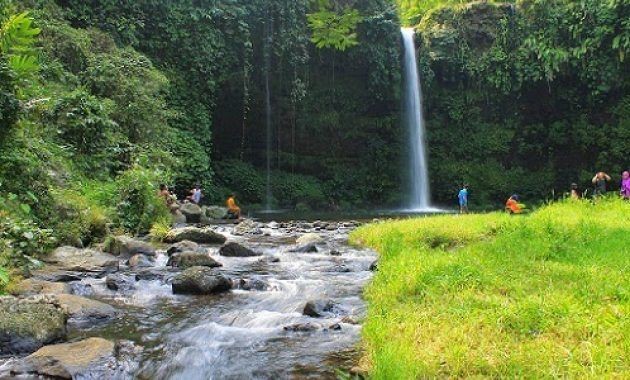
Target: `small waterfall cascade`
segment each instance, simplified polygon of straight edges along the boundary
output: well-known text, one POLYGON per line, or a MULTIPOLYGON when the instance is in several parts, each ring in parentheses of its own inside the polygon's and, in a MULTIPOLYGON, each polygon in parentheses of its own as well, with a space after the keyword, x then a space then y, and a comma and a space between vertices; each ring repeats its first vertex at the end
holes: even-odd
POLYGON ((401 28, 404 45, 404 87, 403 120, 408 131, 410 149, 409 164, 410 194, 408 208, 412 210, 426 210, 431 209, 430 202, 430 194, 428 168, 425 137, 425 130, 423 114, 423 102, 414 41, 415 30, 411 28, 401 28))
POLYGON ((265 61, 264 67, 265 73, 265 111, 266 133, 266 189, 265 210, 268 211, 272 210, 272 201, 271 178, 272 146, 272 116, 271 95, 270 82, 271 60, 273 36, 271 20, 269 20, 267 27, 267 32, 264 57, 265 61))

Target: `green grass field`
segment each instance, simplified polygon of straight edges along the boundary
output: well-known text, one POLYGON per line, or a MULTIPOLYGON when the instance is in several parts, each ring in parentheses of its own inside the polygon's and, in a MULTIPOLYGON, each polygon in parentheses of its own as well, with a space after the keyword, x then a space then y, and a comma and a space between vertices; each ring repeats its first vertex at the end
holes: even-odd
POLYGON ((351 243, 372 247, 380 253, 379 271, 366 291, 369 309, 363 332, 365 351, 364 365, 374 379, 409 379, 442 377, 513 378, 630 378, 630 203, 617 200, 606 200, 594 205, 588 202, 563 202, 547 206, 527 216, 511 216, 501 213, 462 216, 452 215, 383 222, 360 228, 351 235, 351 243))

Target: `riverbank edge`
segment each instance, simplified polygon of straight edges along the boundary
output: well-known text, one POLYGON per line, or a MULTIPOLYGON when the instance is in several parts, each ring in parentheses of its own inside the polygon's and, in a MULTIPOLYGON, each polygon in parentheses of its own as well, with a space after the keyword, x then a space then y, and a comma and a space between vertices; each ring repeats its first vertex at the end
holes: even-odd
POLYGON ((623 271, 630 266, 627 237, 630 232, 630 203, 608 198, 597 202, 560 202, 548 205, 528 216, 512 217, 502 213, 460 216, 456 215, 424 217, 398 221, 384 221, 359 228, 350 235, 350 244, 373 248, 379 253, 378 272, 365 291, 368 312, 363 329, 361 347, 364 354, 359 367, 374 379, 442 377, 493 376, 547 377, 552 375, 585 377, 616 376, 630 373, 630 368, 623 357, 630 340, 625 316, 630 310, 627 293, 630 285, 623 271))

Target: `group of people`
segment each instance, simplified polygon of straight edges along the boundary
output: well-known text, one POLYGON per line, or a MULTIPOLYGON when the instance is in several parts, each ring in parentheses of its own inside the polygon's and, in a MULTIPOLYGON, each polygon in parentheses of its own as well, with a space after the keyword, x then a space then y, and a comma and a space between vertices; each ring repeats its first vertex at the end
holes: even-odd
MULTIPOLYGON (((592 178, 593 190, 593 195, 597 197, 605 195, 607 191, 607 184, 611 181, 612 177, 604 172, 599 172, 592 178)), ((520 214, 524 212, 525 208, 523 204, 519 203, 520 199, 519 195, 514 194, 506 201, 505 210, 511 214, 520 214)), ((620 196, 625 200, 630 200, 630 172, 625 170, 622 174, 622 178, 620 186, 620 196)), ((465 183, 458 193, 458 200, 460 209, 460 213, 464 214, 468 213, 468 185, 465 183)), ((579 190, 577 183, 571 183, 570 199, 580 199, 583 195, 579 190)))
MULTIPOLYGON (((174 214, 179 213, 180 205, 175 194, 171 193, 169 189, 165 184, 161 184, 158 193, 158 197, 162 198, 170 211, 174 214)), ((227 212, 224 219, 241 219, 241 208, 237 205, 234 194, 230 194, 227 200, 226 199, 227 212)), ((194 188, 189 191, 189 195, 186 197, 184 202, 192 203, 200 206, 203 197, 203 193, 199 184, 196 184, 194 188)))

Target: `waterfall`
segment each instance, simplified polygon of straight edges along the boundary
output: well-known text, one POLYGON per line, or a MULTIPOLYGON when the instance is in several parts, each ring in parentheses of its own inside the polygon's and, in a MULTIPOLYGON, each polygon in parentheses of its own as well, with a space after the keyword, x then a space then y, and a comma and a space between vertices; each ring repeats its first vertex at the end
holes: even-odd
POLYGON ((271 96, 270 81, 271 59, 273 38, 271 20, 270 20, 267 26, 267 32, 264 57, 265 61, 265 95, 266 129, 266 190, 265 209, 269 212, 272 208, 271 202, 272 194, 271 187, 272 137, 272 117, 271 96))
POLYGON ((430 209, 430 196, 428 168, 425 144, 423 111, 422 104, 422 95, 417 65, 417 59, 414 41, 415 31, 411 28, 401 28, 404 44, 404 102, 403 106, 404 120, 409 133, 410 153, 409 161, 410 167, 410 197, 408 208, 416 210, 430 209))

